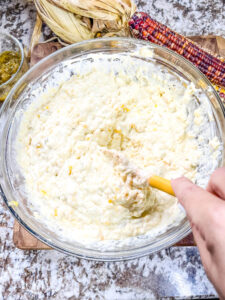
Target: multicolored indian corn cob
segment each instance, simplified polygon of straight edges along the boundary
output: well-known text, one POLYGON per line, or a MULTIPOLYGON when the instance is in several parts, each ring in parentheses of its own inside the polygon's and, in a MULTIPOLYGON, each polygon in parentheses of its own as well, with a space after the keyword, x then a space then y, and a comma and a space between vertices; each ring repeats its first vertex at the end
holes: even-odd
POLYGON ((158 22, 151 18, 148 14, 142 12, 138 12, 134 14, 129 22, 131 32, 134 37, 149 41, 162 46, 165 46, 181 55, 187 59, 200 69, 200 71, 206 75, 212 82, 222 87, 225 87, 225 61, 214 56, 205 51, 200 48, 194 43, 188 39, 181 35, 173 31, 166 26, 158 22))

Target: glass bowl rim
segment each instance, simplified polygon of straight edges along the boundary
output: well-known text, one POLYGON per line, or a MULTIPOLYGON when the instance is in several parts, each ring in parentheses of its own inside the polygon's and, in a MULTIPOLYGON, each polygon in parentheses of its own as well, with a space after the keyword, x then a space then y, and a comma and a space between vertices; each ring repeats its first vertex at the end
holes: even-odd
MULTIPOLYGON (((91 252, 90 255, 76 253, 67 249, 64 249, 53 242, 49 241, 31 228, 21 219, 12 206, 10 206, 3 188, 0 183, 0 193, 7 207, 17 221, 32 235, 50 247, 63 253, 86 259, 98 261, 116 261, 127 260, 137 258, 157 252, 171 246, 188 235, 191 231, 190 223, 186 221, 183 226, 182 231, 179 235, 172 236, 162 245, 152 249, 148 249, 151 243, 131 250, 122 250, 114 251, 118 255, 112 255, 112 257, 107 255, 107 251, 101 252, 100 250, 86 249, 86 251, 91 252), (130 252, 124 255, 120 252, 130 252)), ((157 45, 148 41, 138 40, 134 38, 114 37, 110 38, 100 38, 87 40, 64 47, 58 50, 39 61, 39 62, 30 68, 18 81, 12 89, 1 107, 0 114, 1 115, 10 99, 13 95, 15 90, 20 86, 21 82, 34 70, 49 60, 69 49, 78 47, 87 44, 98 42, 116 41, 123 42, 131 42, 138 41, 139 45, 150 46, 153 48, 158 48, 166 52, 182 61, 195 71, 200 79, 203 79, 207 85, 211 87, 211 90, 219 105, 225 118, 225 109, 222 101, 211 83, 203 73, 189 61, 173 51, 162 46, 157 45)), ((2 131, 2 137, 6 136, 6 131, 8 130, 9 120, 7 120, 2 131)), ((3 143, 1 143, 0 153, 1 157, 5 157, 5 148, 3 143)), ((5 171, 5 160, 1 158, 1 172, 5 171)), ((85 248, 79 247, 82 253, 85 248)), ((112 253, 113 251, 109 251, 108 254, 112 253)))
POLYGON ((1 88, 5 86, 11 82, 19 72, 23 64, 24 60, 24 50, 22 44, 17 38, 10 34, 3 32, 1 32, 0 35, 8 37, 14 41, 18 46, 20 50, 21 56, 20 64, 16 72, 5 82, 0 85, 0 89, 1 88))

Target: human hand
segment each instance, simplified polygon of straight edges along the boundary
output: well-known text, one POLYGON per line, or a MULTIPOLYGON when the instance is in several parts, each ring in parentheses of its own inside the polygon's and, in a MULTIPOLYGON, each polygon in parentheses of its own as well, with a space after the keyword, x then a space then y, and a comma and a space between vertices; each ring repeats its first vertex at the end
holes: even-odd
POLYGON ((201 259, 204 267, 209 279, 214 285, 221 299, 225 299, 225 168, 219 168, 212 174, 206 190, 200 188, 184 177, 172 180, 172 187, 179 201, 185 209, 192 228, 193 234, 200 253, 201 259))

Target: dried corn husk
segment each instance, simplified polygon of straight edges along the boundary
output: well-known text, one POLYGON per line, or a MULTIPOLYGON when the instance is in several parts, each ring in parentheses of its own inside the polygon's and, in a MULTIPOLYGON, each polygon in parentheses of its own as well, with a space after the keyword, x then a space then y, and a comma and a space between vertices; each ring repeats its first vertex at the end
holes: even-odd
POLYGON ((51 28, 54 33, 60 37, 65 41, 69 43, 73 43, 78 42, 85 39, 90 39, 94 37, 94 34, 88 29, 86 23, 82 22, 79 16, 75 16, 74 14, 56 6, 56 5, 52 4, 46 0, 34 0, 39 15, 46 24, 51 28))
POLYGON ((116 21, 127 17, 130 18, 135 11, 135 6, 133 2, 129 0, 48 0, 50 1, 58 6, 76 14, 77 15, 84 16, 90 18, 108 21, 116 21))
POLYGON ((92 38, 102 36, 129 36, 129 32, 128 21, 135 11, 136 8, 134 4, 131 0, 34 0, 38 13, 41 18, 51 29, 55 34, 68 43, 73 43, 92 38))
POLYGON ((30 57, 30 55, 34 47, 39 41, 41 33, 42 25, 42 21, 38 14, 37 14, 36 18, 36 22, 35 25, 31 39, 30 48, 28 53, 28 57, 30 57))

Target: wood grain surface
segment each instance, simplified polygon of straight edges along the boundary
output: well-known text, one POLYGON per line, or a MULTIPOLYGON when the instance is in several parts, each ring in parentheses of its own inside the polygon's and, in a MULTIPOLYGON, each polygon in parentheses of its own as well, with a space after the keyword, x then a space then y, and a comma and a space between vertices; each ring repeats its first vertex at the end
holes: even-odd
MULTIPOLYGON (((34 237, 28 232, 15 220, 13 236, 13 241, 16 247, 23 250, 50 250, 51 248, 40 241, 34 237)), ((217 36, 191 36, 189 38, 206 50, 223 57, 225 57, 225 39, 221 37, 217 36)), ((38 62, 38 61, 62 47, 58 42, 50 42, 48 43, 41 43, 35 46, 31 54, 31 66, 38 62)), ((174 246, 195 246, 194 240, 192 234, 191 234, 185 238, 174 246)))

